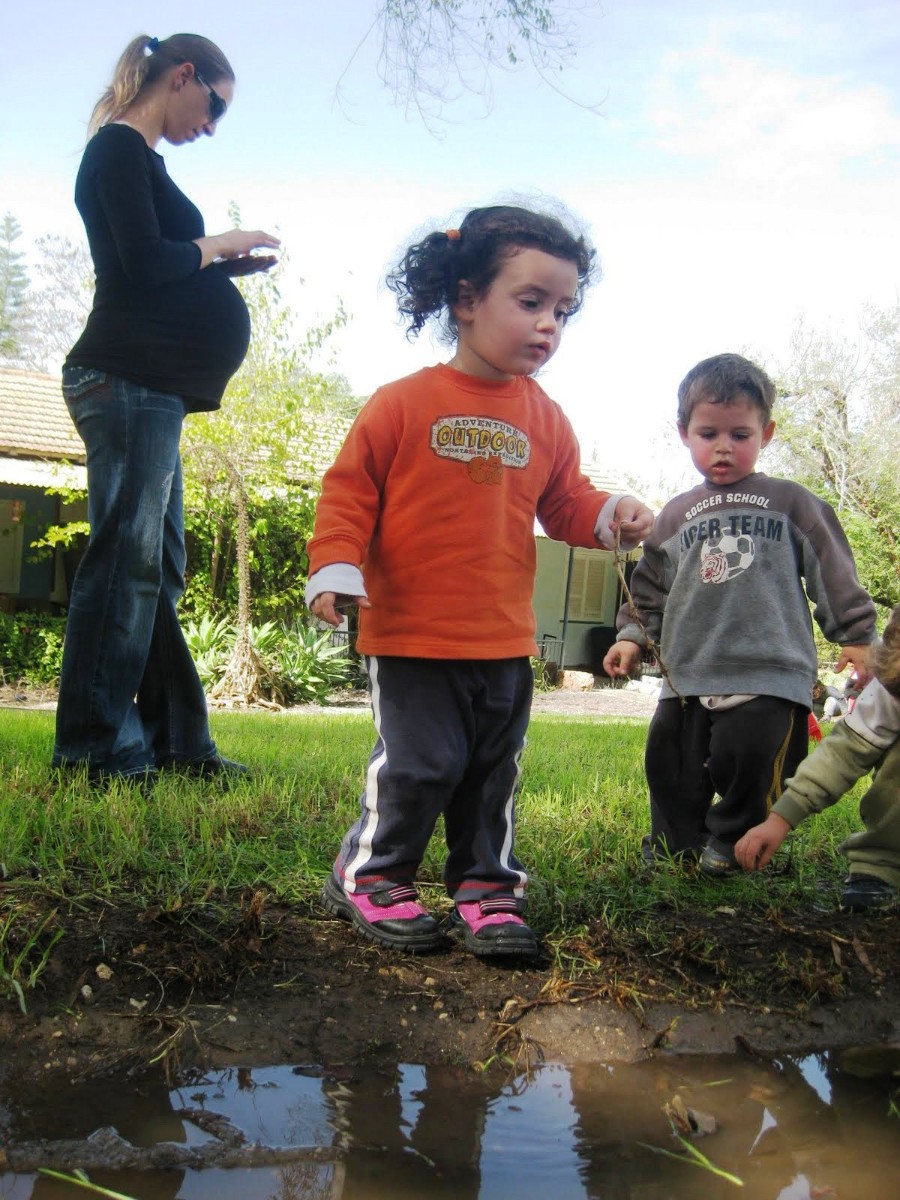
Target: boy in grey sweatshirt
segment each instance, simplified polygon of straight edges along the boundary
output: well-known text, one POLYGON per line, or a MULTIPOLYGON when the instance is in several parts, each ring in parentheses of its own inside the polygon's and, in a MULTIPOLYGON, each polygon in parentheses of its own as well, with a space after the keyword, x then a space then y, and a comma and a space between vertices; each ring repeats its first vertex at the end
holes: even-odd
POLYGON ((734 845, 749 828, 763 820, 806 754, 808 714, 818 667, 809 606, 825 636, 842 647, 836 671, 851 665, 866 679, 867 645, 875 638, 875 606, 858 581, 850 547, 832 508, 801 485, 756 472, 757 457, 773 436, 774 385, 763 370, 740 355, 722 354, 697 364, 679 386, 678 429, 704 482, 668 503, 659 515, 631 580, 635 608, 626 602, 617 616, 618 639, 603 661, 611 677, 632 674, 648 645, 657 648, 664 675, 661 697, 648 734, 645 762, 651 801, 651 830, 644 853, 697 856, 704 873, 722 876, 735 868, 734 845))

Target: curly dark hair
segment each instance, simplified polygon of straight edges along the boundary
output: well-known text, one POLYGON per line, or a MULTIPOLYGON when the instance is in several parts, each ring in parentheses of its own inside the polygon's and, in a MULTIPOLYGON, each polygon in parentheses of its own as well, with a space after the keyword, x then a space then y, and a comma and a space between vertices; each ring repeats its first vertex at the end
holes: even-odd
POLYGON ((764 426, 770 422, 776 394, 775 386, 764 370, 751 361, 735 353, 726 353, 704 359, 689 371, 678 387, 678 425, 686 429, 695 406, 702 401, 726 406, 743 397, 749 399, 760 411, 764 426))
POLYGON ((571 232, 558 217, 520 207, 500 205, 474 209, 467 214, 458 229, 430 233, 421 241, 410 247, 397 267, 387 275, 387 286, 396 294, 399 312, 408 322, 407 337, 415 337, 430 319, 435 319, 445 341, 456 340, 457 328, 453 307, 459 298, 459 284, 463 279, 470 284, 476 296, 483 296, 500 271, 505 260, 522 249, 533 248, 576 264, 578 288, 569 312, 570 316, 581 307, 585 290, 596 272, 595 251, 583 235, 571 232))

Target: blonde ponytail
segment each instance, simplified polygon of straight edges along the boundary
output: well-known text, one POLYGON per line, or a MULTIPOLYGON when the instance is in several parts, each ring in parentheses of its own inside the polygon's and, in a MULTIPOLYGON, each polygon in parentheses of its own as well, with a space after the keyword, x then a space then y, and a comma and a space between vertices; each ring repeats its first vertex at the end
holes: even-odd
POLYGON ((92 137, 100 128, 116 120, 136 99, 147 79, 150 57, 147 52, 153 40, 149 35, 142 34, 129 43, 116 65, 112 81, 95 104, 88 126, 88 138, 92 137))

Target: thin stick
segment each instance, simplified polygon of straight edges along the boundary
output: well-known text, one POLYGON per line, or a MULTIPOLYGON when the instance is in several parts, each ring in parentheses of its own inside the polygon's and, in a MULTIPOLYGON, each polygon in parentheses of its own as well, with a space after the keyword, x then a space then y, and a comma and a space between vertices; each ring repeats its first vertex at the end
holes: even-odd
POLYGON ((621 535, 618 528, 615 533, 614 558, 616 569, 628 606, 629 615, 639 628, 645 639, 646 647, 654 657, 666 682, 683 707, 686 706, 686 700, 674 685, 661 655, 659 647, 648 631, 641 617, 625 577, 624 568, 624 559, 620 545, 621 535))

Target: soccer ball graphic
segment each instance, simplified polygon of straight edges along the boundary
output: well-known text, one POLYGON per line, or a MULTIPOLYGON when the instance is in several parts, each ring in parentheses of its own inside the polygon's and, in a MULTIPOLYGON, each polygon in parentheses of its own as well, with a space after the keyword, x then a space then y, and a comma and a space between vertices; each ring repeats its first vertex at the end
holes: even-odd
POLYGON ((718 538, 705 541, 701 549, 700 568, 702 582, 718 584, 726 582, 745 571, 753 562, 755 547, 752 538, 747 535, 722 534, 718 538))

